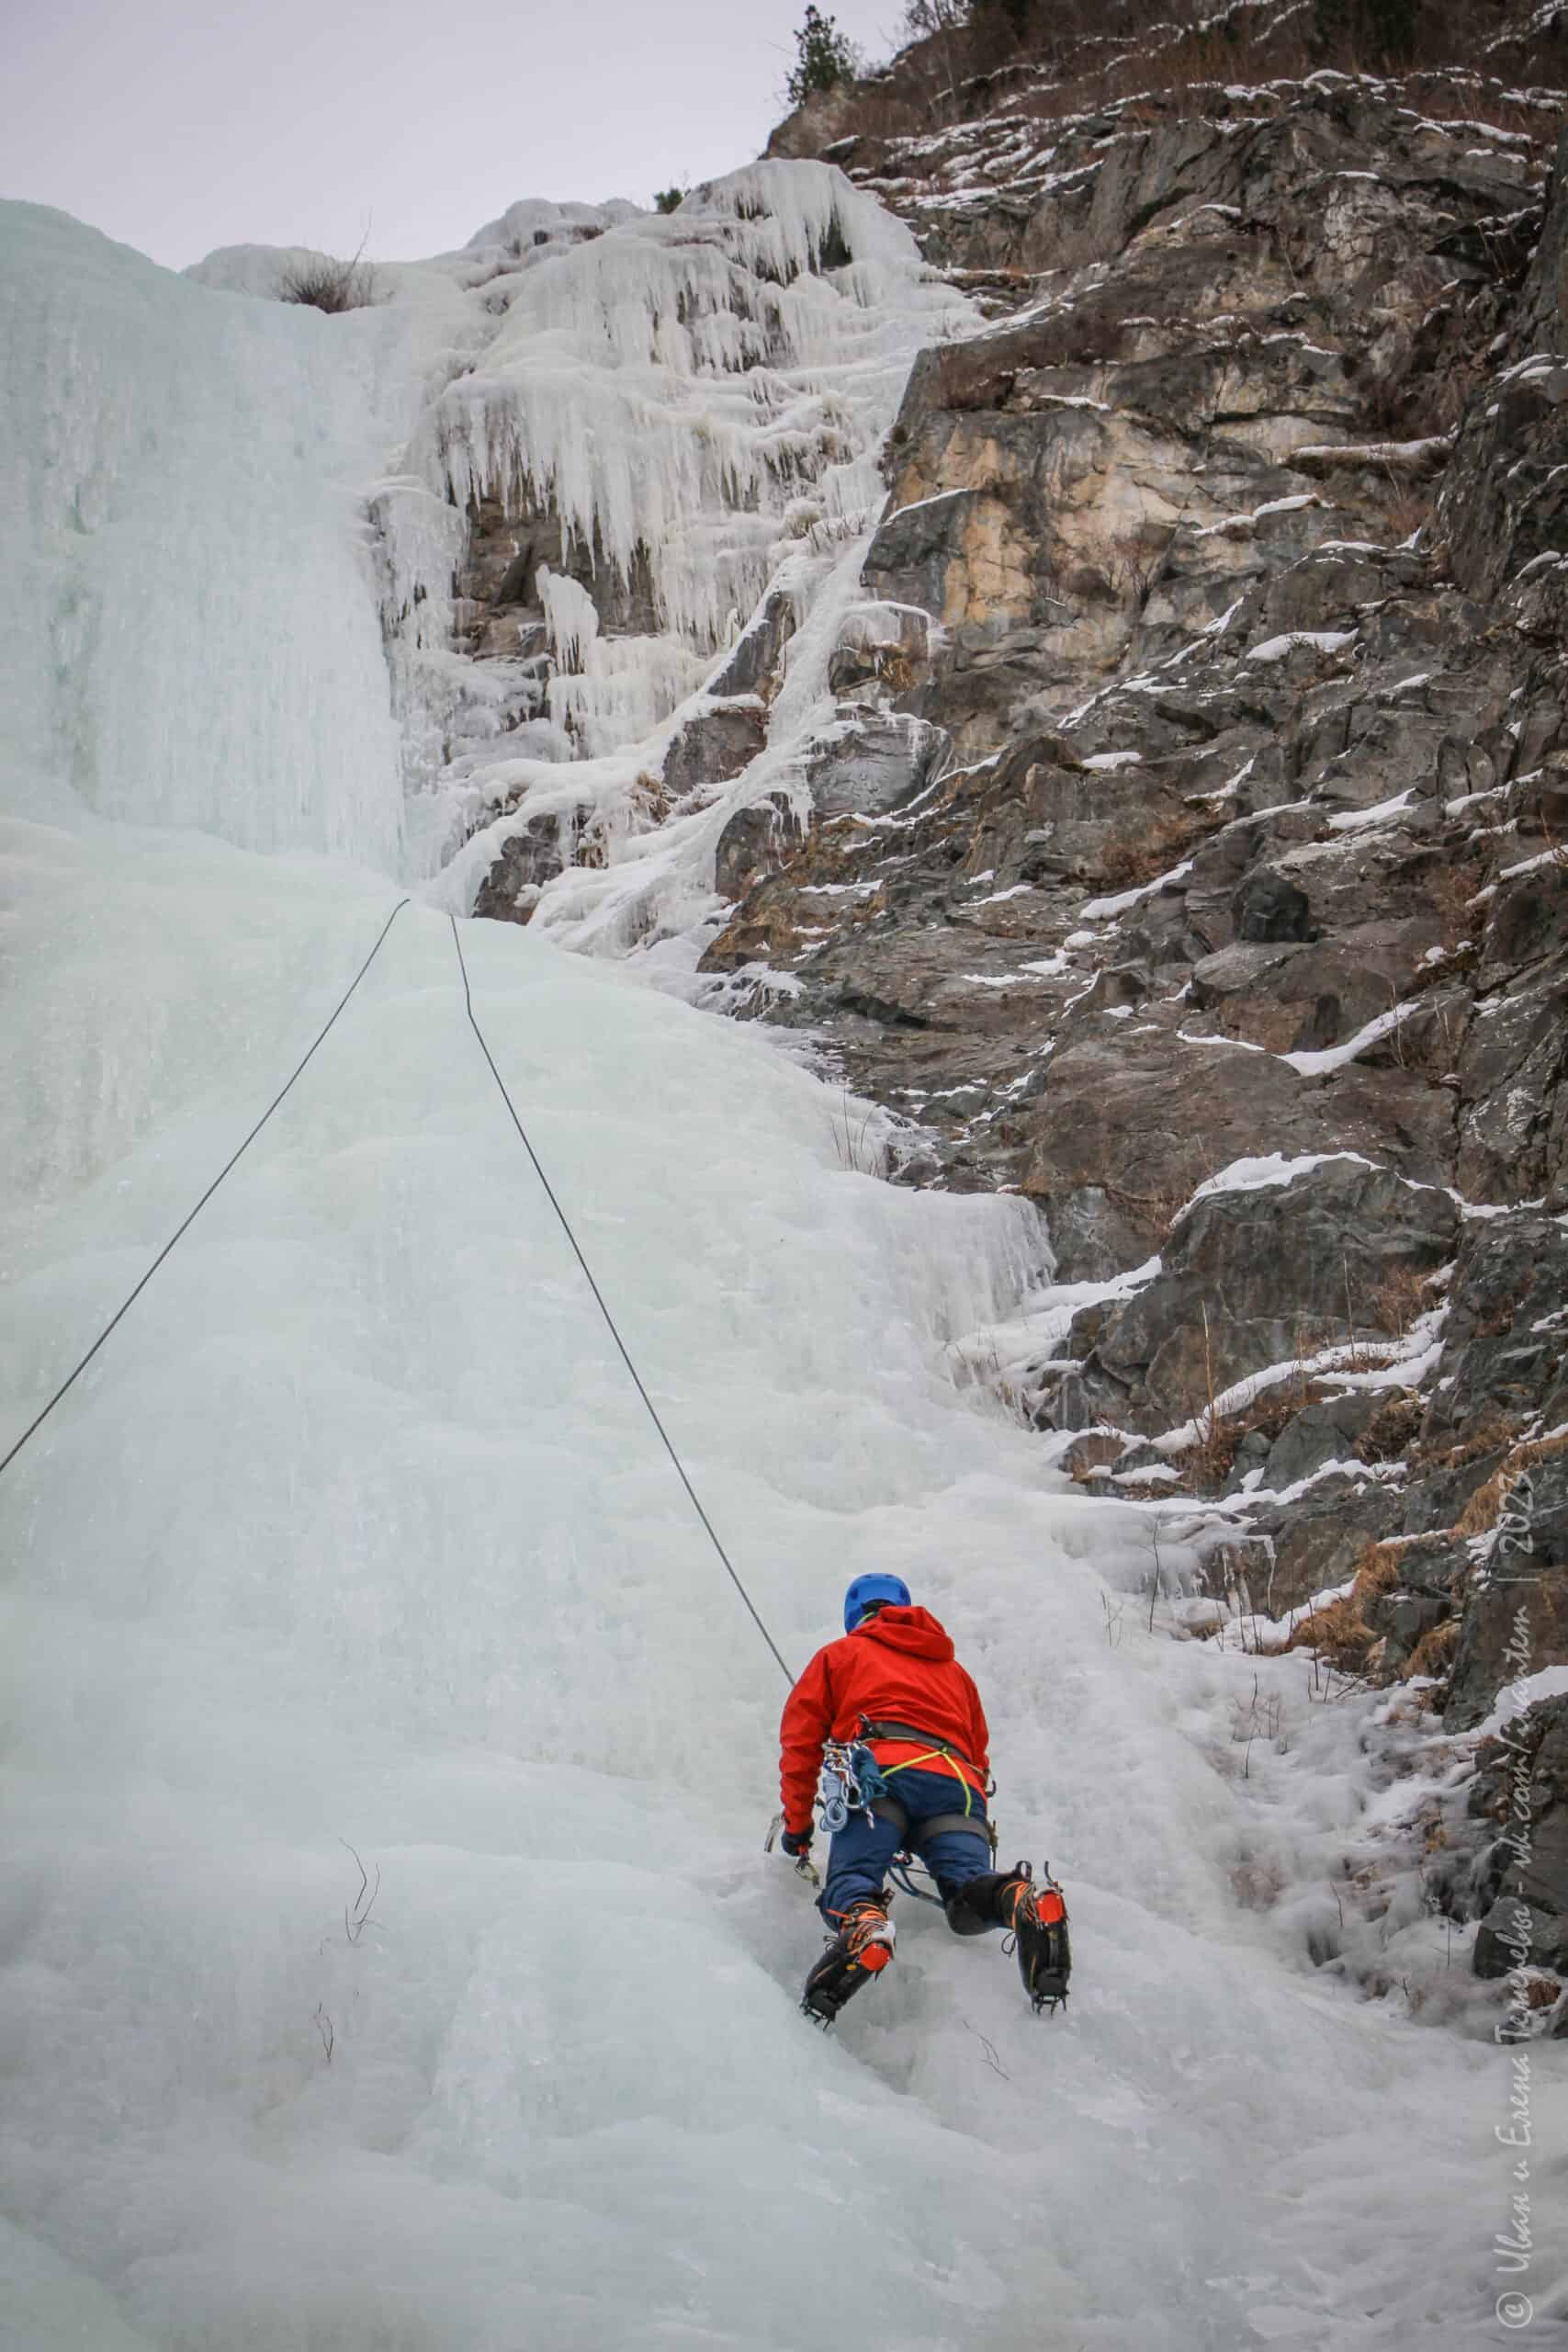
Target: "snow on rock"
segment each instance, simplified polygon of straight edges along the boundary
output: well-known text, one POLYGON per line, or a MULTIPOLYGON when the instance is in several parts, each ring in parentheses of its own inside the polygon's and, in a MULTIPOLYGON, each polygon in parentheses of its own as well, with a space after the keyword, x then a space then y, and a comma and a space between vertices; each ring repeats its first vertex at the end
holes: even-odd
POLYGON ((1355 641, 1356 631, 1319 631, 1297 630, 1269 639, 1250 650, 1247 658, 1255 662, 1271 664, 1283 661, 1298 648, 1306 648, 1318 653, 1335 653, 1355 641))
POLYGON ((1385 801, 1363 809, 1345 811, 1327 820, 1328 830, 1335 832, 1357 831, 1374 829, 1393 822, 1408 811, 1415 798, 1414 789, 1408 789, 1385 801))
POLYGON ((1094 898, 1085 901, 1078 910, 1081 917, 1090 922, 1107 921, 1119 916, 1183 880, 1192 870, 1190 861, 1184 861, 1150 882, 1111 896, 1094 898))
POLYGON ((1292 1634, 1312 1617, 1353 1592, 1355 1577, 1313 1594, 1309 1599, 1278 1617, 1257 1613, 1228 1618, 1215 1636, 1221 1647, 1255 1655, 1285 1649, 1292 1634))
POLYGON ((1404 1336, 1337 1343, 1270 1364, 1228 1385, 1215 1396, 1213 1406, 1150 1441, 1163 1453, 1177 1456, 1201 1442, 1212 1427, 1243 1411, 1269 1391, 1299 1379, 1319 1377, 1339 1390, 1418 1387, 1434 1370, 1442 1353, 1441 1331, 1448 1311, 1441 1304, 1416 1317, 1404 1336), (1369 1354, 1382 1359, 1368 1367, 1369 1354))
POLYGON ((1241 1159, 1232 1162, 1201 1183, 1171 1220, 1173 1225, 1179 1223, 1199 1202, 1219 1193, 1254 1191, 1287 1185, 1310 1169, 1338 1160, 1369 1167, 1374 1164, 1363 1156, 1350 1151, 1298 1155, 1274 1154, 1241 1159))
POLYGON ((1279 1057, 1303 1076, 1317 1076, 1356 1061, 1368 1048, 1396 1032, 1404 1021, 1419 1009, 1418 999, 1399 1002, 1363 1025, 1351 1037, 1333 1047, 1288 1053, 1279 1057))
POLYGON ((1495 1736, 1538 1702, 1568 1694, 1568 1666, 1552 1666, 1518 1677, 1506 1684, 1491 1713, 1472 1736, 1478 1739, 1495 1736))

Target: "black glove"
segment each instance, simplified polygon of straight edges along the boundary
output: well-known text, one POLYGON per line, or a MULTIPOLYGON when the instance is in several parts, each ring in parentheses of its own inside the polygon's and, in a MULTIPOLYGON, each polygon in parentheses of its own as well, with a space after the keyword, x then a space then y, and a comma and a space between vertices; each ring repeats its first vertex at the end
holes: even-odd
POLYGON ((793 1860, 803 1860, 809 1854, 813 1839, 814 1830, 809 1826, 799 1834, 784 1830, 780 1841, 783 1851, 793 1860))

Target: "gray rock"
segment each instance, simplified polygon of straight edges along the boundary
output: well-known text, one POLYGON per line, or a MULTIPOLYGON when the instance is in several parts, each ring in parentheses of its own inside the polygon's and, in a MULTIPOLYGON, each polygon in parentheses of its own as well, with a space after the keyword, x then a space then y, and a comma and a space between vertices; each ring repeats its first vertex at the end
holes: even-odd
POLYGON ((1265 1489, 1280 1492, 1332 1463, 1354 1457, 1357 1441, 1378 1408, 1379 1399, 1363 1392, 1351 1394, 1307 1405, 1289 1421, 1268 1453, 1263 1483, 1265 1489))
POLYGON ((1270 1542, 1274 1562, 1266 1601, 1274 1615, 1301 1605, 1314 1594, 1347 1581, 1358 1567, 1367 1546, 1393 1533, 1399 1524, 1400 1500, 1389 1488, 1348 1469, 1344 1476, 1325 1479, 1287 1508, 1262 1505, 1249 1515, 1258 1532, 1270 1542))
POLYGON ((1106 1375, 1133 1426, 1155 1432, 1201 1411, 1209 1394, 1310 1349, 1325 1332, 1369 1340, 1390 1327, 1382 1301, 1390 1276, 1400 1270, 1430 1272, 1450 1254, 1460 1220, 1446 1193, 1403 1182, 1388 1171, 1352 1160, 1332 1160, 1307 1169, 1285 1184, 1257 1191, 1218 1193, 1198 1202, 1171 1234, 1157 1277, 1110 1313, 1097 1338, 1085 1381, 1092 1397, 1095 1372, 1106 1375))
POLYGON ((797 617, 794 599, 786 590, 775 587, 765 595, 740 635, 706 683, 706 692, 716 699, 756 694, 767 697, 775 687, 782 671, 783 652, 796 627, 797 617))
POLYGON ((1553 1216, 1523 1210, 1469 1222, 1463 1227, 1449 1300, 1442 1385, 1434 1394, 1422 1438, 1428 1450, 1453 1443, 1461 1432, 1484 1426, 1495 1430, 1500 1446, 1534 1421, 1553 1428, 1568 1417, 1568 1231, 1553 1216))
POLYGON ((661 777, 667 793, 673 797, 739 776, 765 746, 767 739, 765 717, 761 705, 752 702, 716 703, 687 722, 674 739, 666 756, 661 777))
POLYGON ((1467 1026, 1457 1061, 1461 1127, 1457 1173, 1460 1185, 1471 1197, 1512 1200, 1547 1196, 1555 1207, 1568 1189, 1568 977, 1559 968, 1546 972, 1538 983, 1488 1000, 1483 1012, 1467 1026))
POLYGON ((1443 1718, 1446 1728, 1466 1731, 1485 1718, 1506 1683, 1548 1665, 1568 1663, 1568 1454, 1559 1453, 1526 1467, 1527 1485, 1514 1484, 1509 1498, 1509 1544, 1495 1551, 1483 1577, 1472 1579, 1464 1598, 1457 1648, 1443 1718))
POLYGON ((908 713, 847 708, 835 729, 807 758, 807 779, 814 808, 820 817, 858 814, 874 815, 895 810, 930 783, 950 756, 950 741, 942 729, 908 713))
POLYGON ((1307 942, 1321 935, 1312 921, 1309 895, 1287 874, 1264 866, 1251 874, 1235 892, 1232 911, 1235 937, 1240 943, 1307 942))
POLYGON ((782 865, 792 842, 799 839, 800 830, 792 804, 784 795, 773 794, 736 812, 723 828, 716 849, 715 886, 721 896, 735 899, 741 899, 760 876, 782 865))
POLYGON ((1568 1696, 1537 1702, 1506 1726, 1501 1736, 1483 1744, 1470 1803, 1472 1814, 1495 1824, 1501 1833, 1482 1864, 1478 1894, 1490 1898, 1478 1931, 1473 1963, 1476 1974, 1496 1978, 1525 1963, 1568 1973, 1568 1696))
POLYGON ((545 884, 564 871, 581 827, 592 812, 585 808, 560 817, 535 817, 517 828, 504 841, 479 888, 474 909, 476 916, 527 924, 545 884))

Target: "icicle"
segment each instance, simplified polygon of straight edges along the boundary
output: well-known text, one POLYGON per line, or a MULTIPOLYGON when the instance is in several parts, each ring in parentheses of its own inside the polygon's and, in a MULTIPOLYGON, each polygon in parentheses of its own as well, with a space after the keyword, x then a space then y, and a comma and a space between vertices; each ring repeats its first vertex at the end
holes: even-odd
POLYGON ((917 347, 968 318, 966 305, 924 266, 909 232, 830 165, 763 163, 702 188, 673 216, 616 217, 591 238, 559 209, 518 207, 482 234, 485 251, 529 238, 507 287, 505 321, 479 367, 446 388, 426 423, 420 460, 460 505, 486 496, 557 512, 570 538, 626 582, 639 557, 647 560, 660 624, 704 650, 717 646, 731 610, 750 608, 778 558, 787 509, 809 493, 820 514, 857 527, 881 501, 876 456, 917 347))
POLYGON ((550 645, 557 661, 567 671, 582 671, 599 633, 599 616, 590 594, 574 579, 540 565, 537 581, 550 645))

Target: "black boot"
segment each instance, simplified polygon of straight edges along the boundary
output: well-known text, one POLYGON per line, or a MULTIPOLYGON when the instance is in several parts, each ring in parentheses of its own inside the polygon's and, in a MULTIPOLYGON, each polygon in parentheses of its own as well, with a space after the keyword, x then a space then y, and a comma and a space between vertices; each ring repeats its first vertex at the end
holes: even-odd
POLYGON ((1043 1885, 1033 1883, 1032 1864, 1020 1860, 997 1900, 1003 1922, 1012 1935, 1021 1980, 1036 2013, 1053 2010, 1066 1999, 1071 1963, 1066 1909, 1061 1889, 1046 1874, 1043 1885))
POLYGON ((1010 1873, 983 1873, 969 1881, 945 1906, 949 1924, 955 1935, 973 1936, 1000 1927, 1013 1938, 1022 1982, 1035 2009, 1053 2008, 1066 1998, 1071 1962, 1066 1912, 1061 1891, 1049 1878, 1036 1888, 1030 1862, 1021 1860, 1010 1873))
POLYGON ((850 1998, 889 1964, 894 1956, 895 1929, 887 1916, 886 1900, 865 1899, 850 1906, 841 1931, 828 1947, 808 1975, 802 1996, 802 2011, 824 2026, 830 2026, 850 1998))
POLYGON ((974 1937, 1009 1924, 1000 1907, 1000 1895, 1017 1883, 1013 1874, 992 1872, 981 1874, 966 1882, 958 1893, 948 1901, 944 1908, 950 1928, 956 1936, 974 1937))

